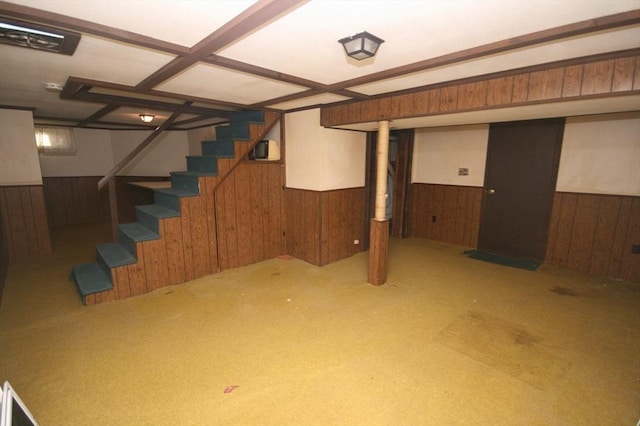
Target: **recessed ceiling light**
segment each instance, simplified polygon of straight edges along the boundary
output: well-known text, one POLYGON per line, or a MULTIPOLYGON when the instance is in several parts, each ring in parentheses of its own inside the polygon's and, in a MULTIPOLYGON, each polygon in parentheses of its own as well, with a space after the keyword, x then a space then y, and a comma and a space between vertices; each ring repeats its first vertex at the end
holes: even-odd
POLYGON ((154 115, 148 114, 140 114, 140 119, 145 123, 149 123, 154 120, 154 115))
POLYGON ((31 23, 0 18, 0 43, 30 48, 69 55, 74 53, 81 37, 80 33, 49 27, 31 23))

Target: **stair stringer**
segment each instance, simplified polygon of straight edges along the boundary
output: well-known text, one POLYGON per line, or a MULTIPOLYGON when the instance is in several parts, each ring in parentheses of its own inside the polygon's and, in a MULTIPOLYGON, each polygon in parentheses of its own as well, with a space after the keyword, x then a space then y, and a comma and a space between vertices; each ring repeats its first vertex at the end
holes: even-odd
POLYGON ((258 142, 263 139, 281 118, 281 113, 265 111, 264 116, 264 124, 251 123, 249 131, 250 137, 248 142, 239 140, 234 141, 234 158, 218 158, 218 166, 219 176, 215 177, 209 176, 199 176, 200 195, 203 199, 202 205, 194 206, 192 202, 189 208, 202 212, 206 218, 206 222, 201 225, 200 229, 206 229, 206 232, 193 233, 192 243, 201 248, 202 252, 208 251, 209 262, 205 262, 204 255, 194 256, 194 270, 193 279, 221 271, 218 253, 219 230, 216 222, 215 203, 215 192, 225 179, 232 175, 237 166, 243 161, 258 142), (207 241, 201 241, 206 237, 207 241))

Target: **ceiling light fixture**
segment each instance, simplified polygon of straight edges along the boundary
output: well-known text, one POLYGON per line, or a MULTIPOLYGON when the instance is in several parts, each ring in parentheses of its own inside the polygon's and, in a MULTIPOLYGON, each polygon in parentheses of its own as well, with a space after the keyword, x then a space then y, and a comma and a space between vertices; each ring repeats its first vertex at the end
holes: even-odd
POLYGON ((357 60, 361 60, 373 57, 376 53, 379 47, 383 42, 385 41, 365 31, 352 36, 340 39, 339 41, 343 46, 348 56, 357 60))
POLYGON ((145 123, 149 123, 153 120, 155 116, 154 115, 146 114, 140 114, 140 119, 145 123))
POLYGON ((74 53, 81 37, 80 33, 18 21, 0 18, 0 43, 8 44, 23 47, 31 48, 69 55, 74 53))

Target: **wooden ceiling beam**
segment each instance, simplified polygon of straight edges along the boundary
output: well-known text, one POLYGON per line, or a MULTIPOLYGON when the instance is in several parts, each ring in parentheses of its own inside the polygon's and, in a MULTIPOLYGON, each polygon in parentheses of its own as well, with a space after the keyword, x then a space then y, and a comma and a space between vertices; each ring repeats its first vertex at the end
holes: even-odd
POLYGON ((462 62, 508 51, 579 35, 615 28, 633 25, 640 23, 640 9, 625 12, 565 25, 520 36, 459 51, 429 59, 370 74, 341 82, 328 86, 328 90, 333 91, 375 82, 443 66, 462 62))
POLYGON ((85 127, 89 124, 105 116, 119 108, 119 105, 109 104, 102 108, 98 111, 78 123, 76 127, 85 127))
POLYGON ((308 0, 260 0, 230 21, 192 47, 189 55, 176 58, 152 74, 137 85, 136 90, 144 92, 151 89, 211 54, 219 50, 260 27, 278 16, 299 6, 308 0))

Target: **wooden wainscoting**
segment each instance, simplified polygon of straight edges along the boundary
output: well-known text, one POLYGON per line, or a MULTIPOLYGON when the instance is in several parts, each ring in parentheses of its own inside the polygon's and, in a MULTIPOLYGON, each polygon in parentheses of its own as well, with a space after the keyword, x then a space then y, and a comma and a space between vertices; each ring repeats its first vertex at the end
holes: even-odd
POLYGON ((285 192, 287 217, 287 223, 286 232, 288 253, 295 257, 315 265, 322 266, 353 255, 363 250, 362 245, 364 239, 365 221, 365 189, 362 187, 327 191, 315 191, 287 188, 285 192), (359 240, 359 244, 354 244, 354 240, 359 240))
POLYGON ((604 195, 557 192, 554 199, 546 256, 546 263, 571 269, 640 283, 640 254, 632 254, 633 244, 640 244, 640 197, 631 196, 604 195))
POLYGON ((411 187, 411 195, 409 224, 410 228, 409 232, 410 236, 431 239, 467 247, 476 248, 478 240, 482 194, 482 188, 476 187, 415 183, 411 187))
POLYGON ((0 214, 0 307, 2 302, 2 297, 4 289, 4 285, 7 277, 9 265, 9 257, 8 244, 3 223, 3 216, 4 215, 0 214))
POLYGON ((534 66, 456 81, 436 84, 406 91, 392 95, 357 101, 346 101, 321 108, 321 126, 328 127, 356 123, 434 115, 483 109, 502 108, 532 104, 624 95, 637 93, 640 79, 640 58, 637 50, 623 51, 534 66))
POLYGON ((57 227, 76 224, 110 221, 108 191, 99 191, 97 184, 101 177, 97 176, 81 176, 79 177, 44 177, 43 180, 45 200, 48 212, 49 223, 51 227, 57 227))
POLYGON ((7 248, 9 261, 26 259, 33 256, 46 255, 51 253, 51 242, 43 192, 43 187, 39 185, 32 185, 28 186, 8 186, 0 187, 0 214, 2 218, 2 237, 7 248))
POLYGON ((286 253, 285 239, 284 188, 284 168, 282 162, 243 161, 215 191, 215 214, 217 225, 217 248, 220 270, 234 268, 270 259, 286 253), (248 194, 251 196, 240 196, 240 194, 248 194))
MULTIPOLYGON (((45 201, 47 208, 50 227, 56 227, 87 223, 105 222, 110 221, 109 194, 107 189, 99 190, 97 185, 102 176, 76 176, 72 177, 44 177, 43 181, 45 201)), ((135 205, 153 204, 153 191, 139 188, 129 185, 130 182, 145 181, 167 181, 169 177, 125 176, 117 176, 116 181, 116 187, 119 223, 135 222, 135 205)))

